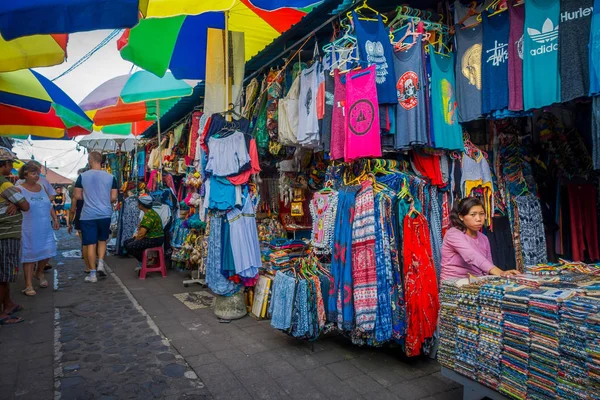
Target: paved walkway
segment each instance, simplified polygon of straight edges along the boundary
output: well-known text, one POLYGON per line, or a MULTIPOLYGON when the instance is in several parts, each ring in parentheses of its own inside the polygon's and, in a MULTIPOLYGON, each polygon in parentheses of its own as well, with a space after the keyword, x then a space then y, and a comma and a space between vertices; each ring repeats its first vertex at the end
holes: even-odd
MULTIPOLYGON (((338 399, 462 399, 462 390, 440 375, 439 363, 425 358, 407 359, 394 349, 358 348, 343 338, 335 336, 316 341, 313 348, 271 328, 268 321, 257 321, 249 316, 227 324, 219 323, 212 309, 191 310, 172 295, 176 293, 206 290, 198 286, 186 288, 181 284, 186 274, 170 271, 166 279, 155 273, 142 282, 133 272, 134 260, 111 257, 107 260, 113 273, 97 284, 84 284, 83 260, 59 256, 53 263, 58 265, 58 291, 40 290, 35 298, 27 298, 19 293, 23 283, 14 284, 14 299, 27 308, 20 314, 28 320, 21 325, 0 328, 0 399, 204 399, 338 399)), ((62 230, 59 235, 61 251, 77 248, 77 240, 62 230)))

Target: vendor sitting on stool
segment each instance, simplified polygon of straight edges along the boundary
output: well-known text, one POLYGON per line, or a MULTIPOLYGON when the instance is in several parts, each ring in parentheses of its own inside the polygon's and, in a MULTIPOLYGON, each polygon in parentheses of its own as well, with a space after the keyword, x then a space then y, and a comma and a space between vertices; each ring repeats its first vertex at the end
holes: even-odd
POLYGON ((486 218, 486 214, 482 203, 479 199, 472 197, 467 197, 455 203, 450 216, 452 227, 447 232, 443 240, 441 267, 441 280, 466 278, 469 274, 475 276, 493 275, 506 277, 520 274, 517 270, 504 271, 493 264, 489 240, 481 231, 486 218))
POLYGON ((162 246, 164 242, 164 232, 161 218, 156 211, 152 210, 152 204, 153 200, 151 196, 147 195, 143 195, 138 198, 138 208, 145 213, 138 227, 137 232, 132 238, 128 239, 124 242, 124 246, 128 254, 132 255, 138 260, 139 264, 135 271, 140 271, 142 264, 143 254, 146 249, 162 246))

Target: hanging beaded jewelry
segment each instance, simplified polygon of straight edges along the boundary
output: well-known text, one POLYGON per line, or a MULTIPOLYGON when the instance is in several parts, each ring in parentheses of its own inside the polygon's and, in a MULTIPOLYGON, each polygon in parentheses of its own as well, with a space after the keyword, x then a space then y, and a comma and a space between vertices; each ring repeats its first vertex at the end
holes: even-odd
POLYGON ((311 235, 311 243, 316 254, 331 254, 333 244, 335 221, 335 211, 337 210, 338 196, 338 192, 333 192, 325 194, 316 192, 310 202, 309 207, 313 223, 311 235))

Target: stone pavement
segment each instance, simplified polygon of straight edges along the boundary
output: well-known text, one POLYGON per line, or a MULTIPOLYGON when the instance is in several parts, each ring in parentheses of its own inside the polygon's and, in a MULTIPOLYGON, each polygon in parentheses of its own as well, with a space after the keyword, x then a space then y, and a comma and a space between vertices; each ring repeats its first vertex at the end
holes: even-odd
MULTIPOLYGON (((294 339, 271 328, 268 321, 258 321, 250 317, 224 324, 219 322, 211 309, 190 310, 172 295, 176 293, 207 290, 199 286, 184 288, 182 284, 185 274, 173 271, 165 278, 153 273, 143 282, 132 272, 136 264, 132 259, 109 257, 107 261, 113 273, 97 284, 84 284, 83 260, 61 257, 52 262, 58 265, 58 291, 40 290, 34 299, 19 294, 23 282, 14 285, 14 299, 27 308, 20 314, 28 320, 20 325, 0 328, 0 399, 204 399, 338 399, 462 399, 462 388, 441 376, 439 364, 426 358, 408 359, 397 349, 359 348, 340 336, 325 337, 311 345, 294 339)), ((61 251, 77 248, 77 239, 61 230, 59 236, 61 251)))

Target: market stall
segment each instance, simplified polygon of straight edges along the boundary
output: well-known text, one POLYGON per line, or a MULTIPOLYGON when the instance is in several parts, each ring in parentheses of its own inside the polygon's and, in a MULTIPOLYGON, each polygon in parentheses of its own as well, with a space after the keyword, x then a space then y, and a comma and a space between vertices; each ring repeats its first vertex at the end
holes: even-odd
MULTIPOLYGON (((180 267, 204 272, 209 290, 224 297, 243 292, 249 309, 256 318, 270 318, 273 327, 302 340, 316 340, 328 332, 336 332, 363 346, 395 345, 408 356, 433 355, 438 344, 440 362, 468 379, 512 396, 526 397, 531 374, 516 375, 513 388, 503 389, 501 359, 522 356, 497 342, 524 340, 521 331, 508 331, 500 320, 514 312, 517 320, 525 309, 505 310, 495 297, 504 296, 504 288, 460 289, 441 281, 443 239, 450 226, 450 210, 457 199, 476 196, 485 205, 486 221, 483 230, 490 242, 494 265, 504 270, 530 271, 534 265, 547 265, 561 258, 591 264, 600 261, 598 231, 599 173, 595 99, 596 61, 585 43, 574 43, 567 33, 574 26, 562 22, 560 34, 555 28, 561 11, 555 3, 548 22, 535 20, 537 5, 513 1, 474 6, 458 2, 438 8, 439 13, 374 1, 330 8, 310 32, 292 29, 248 62, 241 89, 239 76, 209 75, 224 65, 206 65, 205 90, 213 91, 229 79, 234 83, 229 94, 219 97, 209 96, 166 113, 160 121, 169 134, 158 140, 156 125, 146 130, 147 146, 138 153, 149 191, 170 188, 181 208, 173 220, 173 259, 180 267), (489 326, 483 327, 480 319, 462 319, 453 337, 443 332, 454 329, 445 320, 449 296, 458 296, 465 305, 465 315, 476 316, 482 306, 489 312, 489 326), (591 73, 574 76, 561 72, 569 58, 591 73), (472 353, 472 359, 456 361, 456 349, 447 346, 460 341, 460 350, 472 353), (554 41, 549 52, 537 53, 535 38, 554 41), (525 58, 518 57, 523 31, 534 35, 524 42, 525 58), (490 329, 476 344, 471 334, 490 329), (479 359, 480 370, 468 363, 479 359), (562 89, 553 83, 563 79, 562 89)), ((586 36, 598 28, 586 14, 586 36)), ((241 70, 232 57, 228 72, 241 70)), ((529 295, 517 294, 516 302, 521 305, 529 295)))

